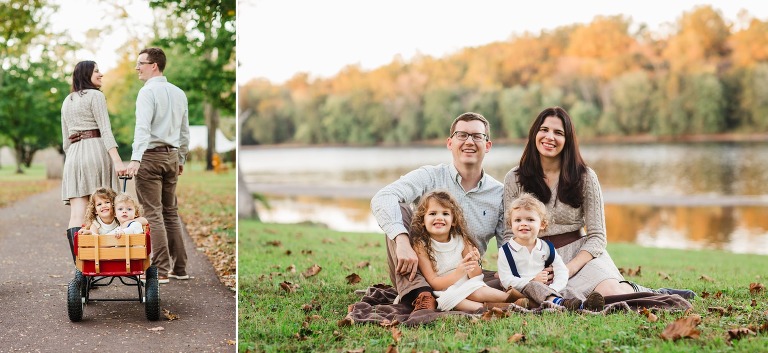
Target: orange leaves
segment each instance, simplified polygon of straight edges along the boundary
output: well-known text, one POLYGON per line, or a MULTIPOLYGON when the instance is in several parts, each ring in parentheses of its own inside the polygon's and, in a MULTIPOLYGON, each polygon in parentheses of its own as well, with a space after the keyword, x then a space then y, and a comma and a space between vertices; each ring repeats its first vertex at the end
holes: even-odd
POLYGON ((277 240, 272 240, 274 241, 269 241, 265 244, 268 246, 278 247, 282 246, 282 245, 281 241, 277 240))
POLYGON ((701 322, 701 315, 694 314, 689 316, 678 319, 666 327, 660 336, 666 340, 677 340, 681 338, 699 338, 700 331, 696 328, 701 322))
POLYGON ((641 276, 641 266, 638 266, 637 269, 627 268, 619 268, 619 272, 623 275, 630 276, 641 276))
POLYGON ((658 275, 663 278, 662 279, 666 280, 670 280, 671 278, 667 273, 659 271, 658 274, 658 275))
POLYGON ((355 273, 353 273, 345 277, 347 281, 348 284, 355 284, 360 282, 361 281, 361 277, 355 273))
POLYGON ((706 275, 701 275, 699 279, 709 282, 714 282, 714 279, 706 275))
POLYGON ((170 321, 171 321, 179 319, 178 315, 175 314, 170 312, 170 310, 166 309, 162 309, 163 314, 169 322, 170 321))
POLYGON ((302 273, 302 276, 306 278, 314 276, 318 274, 322 269, 319 265, 315 264, 314 264, 302 273))
POLYGON ((298 284, 294 284, 288 281, 284 281, 279 284, 280 288, 289 293, 293 293, 298 288, 298 284))
POLYGON ((758 295, 762 293, 765 289, 765 286, 761 283, 750 283, 749 288, 750 294, 753 295, 758 295))
POLYGON ((482 314, 481 319, 484 320, 491 320, 495 318, 505 318, 510 316, 509 312, 497 307, 494 307, 482 314))
POLYGON ((509 337, 507 341, 509 342, 507 343, 524 343, 526 339, 526 337, 525 335, 520 333, 516 333, 509 337))
POLYGON ((658 317, 652 312, 647 308, 644 307, 638 312, 642 315, 646 316, 648 322, 654 322, 658 321, 658 317))

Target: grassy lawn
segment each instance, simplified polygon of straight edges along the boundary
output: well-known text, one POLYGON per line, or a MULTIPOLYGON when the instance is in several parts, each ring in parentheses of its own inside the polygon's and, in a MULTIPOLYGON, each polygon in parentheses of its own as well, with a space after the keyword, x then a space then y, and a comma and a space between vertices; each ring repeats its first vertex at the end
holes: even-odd
MULTIPOLYGON (((744 352, 765 351, 768 344, 768 295, 765 290, 756 295, 749 294, 750 283, 766 283, 768 256, 731 254, 717 251, 688 251, 645 248, 627 244, 610 244, 609 251, 619 267, 635 269, 642 265, 641 275, 627 278, 653 288, 666 287, 691 288, 699 294, 710 293, 709 297, 693 299, 693 314, 701 315, 700 337, 667 342, 659 336, 668 324, 691 313, 658 312, 658 321, 652 322, 636 312, 596 316, 567 313, 547 313, 540 315, 517 315, 489 321, 452 317, 414 328, 398 327, 403 335, 396 347, 399 352, 502 352, 511 351, 536 352, 744 352), (728 342, 728 330, 751 326, 762 327, 756 334, 728 342), (526 341, 512 344, 507 340, 516 333, 525 334, 526 341), (708 310, 711 306, 726 308, 723 314, 708 310)), ((389 283, 383 235, 338 232, 309 226, 272 224, 241 220, 239 227, 239 350, 246 352, 384 352, 395 342, 392 333, 385 328, 370 324, 339 327, 336 323, 346 315, 348 306, 360 299, 353 291, 378 283, 389 283), (316 264, 323 268, 317 275, 305 278, 300 274, 316 264), (279 287, 284 280, 299 286, 290 294, 279 287), (347 284, 346 275, 357 273, 363 280, 355 285, 347 284), (313 309, 306 312, 301 308, 308 303, 313 309), (366 261, 371 265, 361 268, 357 265, 366 261)), ((495 269, 496 250, 486 254, 486 268, 495 269)))
POLYGON ((4 164, 0 170, 0 207, 8 206, 14 202, 35 194, 49 190, 54 187, 60 185, 60 180, 46 180, 46 170, 44 165, 33 165, 29 168, 23 169, 25 174, 16 174, 16 165, 4 164))
POLYGON ((200 163, 191 163, 185 167, 184 173, 180 176, 177 188, 177 194, 180 214, 190 235, 195 241, 197 247, 203 249, 223 282, 231 288, 235 288, 237 271, 236 250, 236 173, 233 169, 223 173, 216 173, 212 171, 205 171, 204 164, 200 163))

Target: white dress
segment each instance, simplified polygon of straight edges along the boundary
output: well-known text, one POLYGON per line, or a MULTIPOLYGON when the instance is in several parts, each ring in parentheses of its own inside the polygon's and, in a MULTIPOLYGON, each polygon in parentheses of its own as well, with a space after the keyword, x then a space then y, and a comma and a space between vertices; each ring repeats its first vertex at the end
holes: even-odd
MULTIPOLYGON (((452 285, 444 291, 433 291, 437 299, 437 310, 447 311, 452 309, 475 291, 480 288, 487 286, 483 280, 483 275, 481 274, 472 278, 465 276, 452 285)), ((465 246, 463 239, 459 237, 453 236, 448 242, 442 243, 431 239, 434 255, 437 265, 437 275, 441 276, 455 270, 463 258, 462 253, 465 246)))

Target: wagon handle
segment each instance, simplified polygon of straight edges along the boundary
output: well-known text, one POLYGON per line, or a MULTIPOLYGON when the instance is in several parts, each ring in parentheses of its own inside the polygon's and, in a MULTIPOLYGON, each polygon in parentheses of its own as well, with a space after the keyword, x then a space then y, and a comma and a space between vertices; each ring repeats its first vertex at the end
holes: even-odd
POLYGON ((122 191, 122 192, 126 192, 127 182, 129 180, 133 178, 131 176, 123 175, 124 176, 119 176, 118 178, 123 180, 122 191))

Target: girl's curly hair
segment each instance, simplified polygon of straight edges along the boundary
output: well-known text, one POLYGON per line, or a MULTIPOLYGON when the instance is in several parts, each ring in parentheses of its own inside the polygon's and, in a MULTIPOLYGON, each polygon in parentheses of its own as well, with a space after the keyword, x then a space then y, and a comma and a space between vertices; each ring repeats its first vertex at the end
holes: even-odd
POLYGON ((110 188, 106 188, 102 187, 97 189, 90 195, 89 200, 86 211, 85 218, 85 227, 90 227, 92 223, 96 220, 97 215, 96 208, 96 197, 103 199, 109 200, 112 204, 112 210, 113 216, 115 212, 114 209, 114 201, 117 194, 115 191, 110 188))
POLYGON ((453 223, 450 230, 450 237, 457 236, 461 237, 464 241, 465 247, 468 243, 477 248, 477 243, 473 236, 469 234, 465 218, 462 210, 457 201, 446 191, 440 190, 436 190, 422 196, 419 202, 415 213, 412 219, 410 231, 410 241, 413 247, 423 249, 429 256, 433 269, 437 272, 437 265, 434 256, 431 242, 431 238, 425 227, 424 220, 430 200, 434 200, 444 207, 450 209, 453 214, 453 223))

